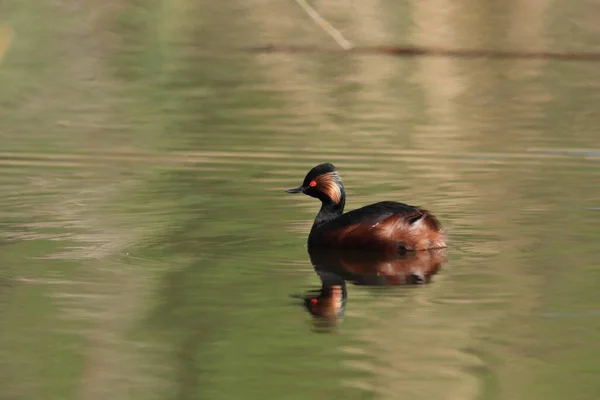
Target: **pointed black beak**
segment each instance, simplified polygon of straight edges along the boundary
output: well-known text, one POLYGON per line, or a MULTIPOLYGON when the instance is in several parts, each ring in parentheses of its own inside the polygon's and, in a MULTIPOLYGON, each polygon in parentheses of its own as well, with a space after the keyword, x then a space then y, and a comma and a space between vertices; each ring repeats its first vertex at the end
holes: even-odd
POLYGON ((299 193, 303 192, 303 188, 301 185, 300 187, 286 190, 287 193, 299 193))

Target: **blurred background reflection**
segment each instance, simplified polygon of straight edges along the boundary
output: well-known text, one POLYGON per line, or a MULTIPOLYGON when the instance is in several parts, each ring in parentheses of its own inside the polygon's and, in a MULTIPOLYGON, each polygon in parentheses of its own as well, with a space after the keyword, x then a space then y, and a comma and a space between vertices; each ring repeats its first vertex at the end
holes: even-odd
MULTIPOLYGON (((0 7, 0 399, 505 399, 597 399, 600 392, 599 296, 600 173, 600 68, 592 59, 466 57, 439 55, 402 57, 375 52, 346 52, 293 1, 5 0, 0 7), (314 334, 313 318, 292 295, 323 287, 304 245, 318 205, 306 196, 290 198, 284 192, 320 161, 336 164, 348 190, 347 210, 384 199, 426 206, 442 220, 451 244, 437 273, 427 285, 377 287, 348 280, 343 286, 344 318, 330 334, 314 334), (276 51, 249 51, 270 44, 276 51)), ((504 2, 333 0, 308 3, 358 49, 393 46, 498 52, 600 53, 600 10, 594 1, 509 0, 504 2)), ((398 272, 391 262, 379 274, 403 284, 407 278, 429 281, 434 270, 398 272)))

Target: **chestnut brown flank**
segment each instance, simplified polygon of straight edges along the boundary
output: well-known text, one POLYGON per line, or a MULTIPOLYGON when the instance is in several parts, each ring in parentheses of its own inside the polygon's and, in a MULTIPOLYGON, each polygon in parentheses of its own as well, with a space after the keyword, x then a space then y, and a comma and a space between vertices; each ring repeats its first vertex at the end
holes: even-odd
POLYGON ((404 251, 421 250, 446 247, 444 233, 440 231, 439 223, 435 217, 425 210, 419 209, 413 213, 397 214, 390 216, 375 224, 369 224, 359 223, 351 225, 329 232, 325 235, 327 244, 331 247, 352 249, 365 248, 377 251, 383 251, 387 253, 395 253, 404 251))

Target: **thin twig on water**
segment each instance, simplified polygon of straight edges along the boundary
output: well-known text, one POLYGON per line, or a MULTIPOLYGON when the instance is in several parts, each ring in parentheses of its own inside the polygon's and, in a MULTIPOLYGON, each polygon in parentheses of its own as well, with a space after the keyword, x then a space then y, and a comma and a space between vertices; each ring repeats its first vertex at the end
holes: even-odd
POLYGON ((343 49, 348 50, 352 48, 353 46, 349 41, 344 38, 340 31, 336 29, 326 20, 322 16, 318 14, 316 10, 309 5, 305 0, 295 0, 302 9, 337 42, 343 49))

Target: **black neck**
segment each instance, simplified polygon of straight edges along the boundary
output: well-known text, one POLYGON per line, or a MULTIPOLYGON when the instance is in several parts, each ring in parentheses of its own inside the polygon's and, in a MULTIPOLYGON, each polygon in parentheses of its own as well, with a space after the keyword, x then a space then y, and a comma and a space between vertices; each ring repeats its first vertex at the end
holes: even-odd
POLYGON ((315 219, 312 229, 313 230, 330 221, 338 217, 343 214, 344 209, 345 205, 345 192, 343 188, 341 190, 341 198, 339 203, 334 203, 329 197, 325 197, 321 199, 322 205, 320 210, 315 219))

